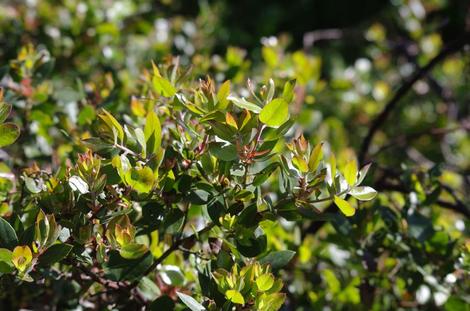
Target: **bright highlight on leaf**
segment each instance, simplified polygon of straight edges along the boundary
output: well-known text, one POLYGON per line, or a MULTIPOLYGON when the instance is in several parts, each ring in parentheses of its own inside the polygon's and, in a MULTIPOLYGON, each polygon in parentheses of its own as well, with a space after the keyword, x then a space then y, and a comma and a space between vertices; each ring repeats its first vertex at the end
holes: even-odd
POLYGON ((316 145, 312 151, 310 156, 308 165, 310 170, 313 171, 314 171, 317 169, 321 159, 322 159, 323 154, 322 149, 323 143, 320 143, 316 145))
POLYGON ((227 290, 225 294, 227 298, 227 299, 236 304, 241 304, 241 305, 245 304, 245 302, 244 298, 239 291, 235 290, 227 290))
POLYGON ((357 166, 357 162, 354 160, 350 160, 346 165, 344 169, 344 176, 347 182, 350 186, 352 186, 356 183, 358 170, 357 166))
POLYGON ((259 117, 260 121, 270 127, 277 128, 283 124, 289 119, 288 102, 281 98, 276 98, 270 102, 265 106, 263 108, 260 113, 259 117))
POLYGON ((257 278, 256 281, 257 286, 260 291, 268 291, 274 284, 274 277, 269 274, 264 274, 257 278))
POLYGON ((366 186, 359 186, 354 188, 348 193, 357 199, 363 201, 367 201, 371 200, 375 198, 377 194, 376 190, 370 187, 366 186))
POLYGON ((355 213, 355 209, 345 200, 337 196, 334 196, 334 202, 344 215, 348 217, 353 216, 355 213))

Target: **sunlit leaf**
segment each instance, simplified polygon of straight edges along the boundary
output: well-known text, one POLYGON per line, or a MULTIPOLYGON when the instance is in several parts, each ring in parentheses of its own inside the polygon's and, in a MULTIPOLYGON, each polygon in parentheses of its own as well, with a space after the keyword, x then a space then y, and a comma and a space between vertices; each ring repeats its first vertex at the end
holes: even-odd
POLYGON ((289 118, 288 103, 282 98, 276 98, 270 102, 265 106, 263 108, 260 113, 259 117, 260 121, 270 127, 277 128, 286 122, 289 118))
POLYGON ((345 200, 337 196, 334 196, 334 202, 344 215, 349 217, 354 215, 355 213, 355 209, 345 200))

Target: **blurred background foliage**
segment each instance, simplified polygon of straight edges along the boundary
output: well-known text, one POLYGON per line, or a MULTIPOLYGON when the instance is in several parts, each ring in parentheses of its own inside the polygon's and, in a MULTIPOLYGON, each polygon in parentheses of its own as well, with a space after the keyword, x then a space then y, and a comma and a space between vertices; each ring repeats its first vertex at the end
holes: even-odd
MULTIPOLYGON (((6 90, 4 100, 14 104, 13 120, 21 125, 22 133, 19 142, 0 154, 0 172, 5 174, 36 163, 42 168, 54 171, 63 168, 83 150, 76 142, 87 137, 87 129, 96 117, 98 108, 105 108, 121 119, 139 114, 139 106, 130 96, 142 94, 142 73, 149 68, 150 61, 171 63, 176 55, 182 67, 191 68, 190 75, 196 79, 212 76, 218 84, 230 78, 241 86, 236 92, 248 95, 247 78, 257 85, 266 84, 271 77, 278 84, 289 79, 297 79, 296 101, 290 108, 297 125, 311 143, 328 140, 328 148, 336 153, 340 163, 357 153, 363 163, 374 162, 367 182, 381 192, 377 200, 350 220, 317 221, 301 225, 285 220, 266 227, 272 248, 297 250, 295 261, 281 272, 288 296, 284 310, 373 310, 422 309, 469 310, 469 250, 470 138, 468 134, 470 127, 470 56, 468 45, 470 26, 469 3, 464 0, 433 0, 349 1, 345 0, 251 1, 118 0, 114 1, 29 0, 0 2, 0 86, 6 90), (437 57, 438 61, 412 84, 377 130, 369 147, 361 154, 363 143, 375 119, 393 99, 399 87, 437 57), (450 46, 452 51, 440 56, 450 46)), ((17 305, 35 306, 31 289, 24 285, 22 293, 16 291, 17 305)), ((53 296, 67 308, 79 302, 65 302, 69 288, 64 287, 53 296)), ((13 185, 7 178, 0 178, 0 199, 13 185)), ((10 212, 5 202, 0 209, 2 216, 10 212)))

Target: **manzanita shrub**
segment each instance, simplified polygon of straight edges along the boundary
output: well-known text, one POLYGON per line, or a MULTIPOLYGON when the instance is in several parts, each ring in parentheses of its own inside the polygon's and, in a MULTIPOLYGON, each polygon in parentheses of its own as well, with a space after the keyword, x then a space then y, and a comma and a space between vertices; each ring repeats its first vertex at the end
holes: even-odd
MULTIPOLYGON (((276 86, 272 79, 265 85, 248 84, 249 96, 243 97, 236 92, 241 87, 228 81, 218 85, 210 78, 193 82, 175 60, 144 72, 140 93, 130 99, 131 114, 114 115, 105 109, 89 114, 90 127, 74 143, 78 156, 56 172, 34 164, 12 178, 15 187, 4 193, 15 207, 5 218, 0 218, 0 268, 2 281, 15 286, 23 281, 39 285, 65 279, 74 289, 76 299, 87 300, 105 308, 148 308, 156 310, 171 310, 185 306, 192 310, 279 310, 286 300, 285 287, 278 272, 290 262, 297 253, 287 249, 275 250, 268 242, 272 224, 281 221, 325 220, 328 216, 320 210, 333 203, 344 216, 353 216, 358 208, 348 197, 363 201, 373 200, 377 191, 362 184, 370 165, 359 168, 355 157, 338 167, 334 155, 323 142, 311 143, 294 130, 289 107, 295 96, 295 80, 276 86)), ((18 135, 18 127, 11 123, 0 124, 2 146, 13 143, 18 135)), ((6 119, 11 106, 3 101, 0 107, 2 122, 6 119)))

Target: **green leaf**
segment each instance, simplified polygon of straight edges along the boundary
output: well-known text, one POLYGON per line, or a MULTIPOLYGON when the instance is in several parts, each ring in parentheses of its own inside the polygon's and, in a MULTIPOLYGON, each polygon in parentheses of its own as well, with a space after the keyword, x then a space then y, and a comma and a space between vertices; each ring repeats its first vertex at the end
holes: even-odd
POLYGON ((232 303, 244 305, 245 303, 244 297, 243 297, 239 291, 235 290, 231 289, 233 290, 227 290, 225 294, 228 300, 230 300, 232 303))
POLYGON ((329 160, 330 169, 331 179, 331 185, 334 185, 335 181, 336 173, 336 158, 334 154, 332 153, 329 160))
POLYGON ((0 247, 11 249, 18 245, 18 238, 15 231, 11 225, 4 219, 0 216, 0 247))
POLYGON ((254 186, 258 186, 265 182, 275 170, 276 170, 279 165, 279 163, 275 162, 276 163, 272 163, 262 170, 256 174, 256 175, 252 183, 254 186))
POLYGON ((10 145, 16 141, 20 134, 20 130, 19 130, 18 126, 12 123, 3 123, 5 124, 0 124, 0 148, 10 145))
POLYGON ((363 201, 367 201, 371 200, 375 198, 377 194, 376 190, 370 187, 366 186, 359 186, 354 188, 348 193, 357 199, 363 201))
POLYGON ((272 275, 268 274, 263 274, 256 279, 256 284, 258 288, 258 290, 263 291, 268 291, 274 284, 274 278, 272 275))
POLYGON ((120 254, 123 258, 128 259, 136 259, 142 257, 148 250, 148 249, 145 245, 141 244, 134 243, 130 243, 123 246, 120 251, 120 254))
POLYGON ((358 185, 361 184, 367 174, 367 173, 369 169, 372 164, 373 163, 369 163, 367 164, 361 168, 359 172, 359 176, 357 182, 358 185))
POLYGON ((292 163, 296 169, 297 168, 300 172, 304 173, 308 172, 308 166, 307 162, 303 159, 303 157, 297 155, 293 157, 292 162, 292 163))
POLYGON ((144 135, 146 143, 146 152, 149 154, 156 154, 161 146, 161 125, 158 117, 154 111, 150 111, 147 116, 145 125, 144 130, 144 135))
POLYGON ((109 256, 109 260, 104 264, 104 268, 105 276, 110 279, 116 281, 127 280, 131 282, 140 279, 144 275, 148 268, 152 265, 153 259, 153 255, 149 252, 145 255, 137 259, 126 259, 122 257, 119 253, 115 251, 111 251, 109 256))
POLYGON ((232 161, 237 159, 238 157, 236 146, 231 144, 215 143, 211 143, 209 147, 210 152, 217 158, 220 160, 225 161, 232 161))
POLYGON ((175 304, 173 300, 167 295, 163 295, 151 302, 148 308, 149 311, 173 311, 175 307, 175 304))
POLYGON ((64 259, 69 254, 73 247, 72 245, 63 243, 58 243, 60 244, 55 244, 48 248, 39 258, 39 265, 44 266, 49 266, 64 259))
POLYGON ((355 213, 355 209, 345 200, 337 196, 334 196, 334 202, 344 215, 348 217, 353 216, 355 213))
POLYGON ((267 264, 271 265, 272 269, 276 270, 282 268, 288 264, 292 259, 295 256, 296 252, 294 251, 288 250, 285 250, 281 251, 275 251, 271 252, 267 255, 259 259, 259 263, 262 264, 267 264))
POLYGON ((358 163, 354 160, 350 160, 346 165, 344 169, 344 175, 345 179, 350 186, 352 186, 356 183, 358 171, 357 164, 358 163))
POLYGON ((12 251, 9 250, 4 248, 0 248, 0 273, 11 273, 15 269, 12 261, 13 255, 12 251))
POLYGON ((180 292, 176 292, 176 293, 181 300, 187 307, 193 311, 204 311, 207 309, 204 307, 198 302, 193 298, 190 296, 180 292))
POLYGON ((115 133, 120 142, 123 142, 124 138, 124 131, 122 127, 118 121, 107 111, 104 108, 101 113, 98 116, 102 119, 109 129, 115 133))
POLYGON ((231 81, 227 80, 221 86, 217 94, 217 98, 218 102, 217 105, 217 109, 221 110, 225 110, 227 107, 229 103, 228 99, 226 98, 229 96, 230 92, 230 82, 231 81))
POLYGON ((11 109, 12 106, 8 104, 0 102, 0 123, 2 123, 6 120, 10 113, 11 109))
POLYGON ((125 175, 125 179, 129 186, 130 186, 135 190, 140 193, 147 193, 151 191, 154 185, 155 181, 155 177, 153 171, 148 167, 143 167, 141 168, 131 168, 125 175))
POLYGON ((294 94, 294 89, 296 81, 297 80, 290 80, 285 83, 282 96, 287 103, 289 103, 293 100, 294 94))
POLYGON ((317 169, 323 154, 322 150, 323 142, 321 142, 315 146, 311 153, 308 164, 310 171, 314 171, 317 169))
POLYGON ((49 221, 46 215, 42 210, 43 209, 39 209, 39 212, 36 219, 35 226, 35 233, 34 238, 39 247, 44 246, 48 238, 50 226, 49 221))
POLYGON ((238 107, 242 109, 246 109, 257 114, 261 112, 262 108, 257 105, 253 103, 247 101, 243 98, 241 98, 241 99, 234 96, 230 96, 226 98, 231 101, 238 107))
POLYGON ((270 127, 277 128, 283 124, 289 119, 288 102, 281 98, 277 98, 265 105, 260 113, 259 117, 260 121, 270 127))
POLYGON ((152 80, 153 86, 157 93, 165 97, 171 97, 175 95, 176 93, 176 88, 172 85, 170 81, 160 76, 154 76, 152 80))

